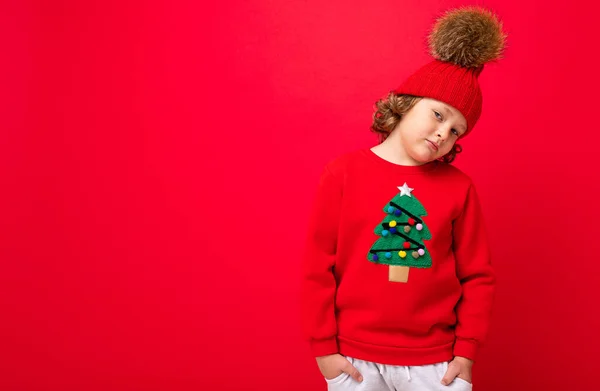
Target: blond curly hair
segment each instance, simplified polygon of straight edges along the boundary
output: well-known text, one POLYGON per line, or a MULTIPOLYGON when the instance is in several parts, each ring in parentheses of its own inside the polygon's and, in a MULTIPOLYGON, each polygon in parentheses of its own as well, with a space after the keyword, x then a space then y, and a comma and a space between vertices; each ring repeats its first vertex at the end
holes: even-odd
MULTIPOLYGON (((383 142, 396 127, 401 120, 402 116, 408 112, 422 97, 403 94, 398 94, 390 92, 386 99, 381 99, 375 103, 376 110, 373 114, 373 121, 370 130, 378 135, 379 143, 383 142)), ((462 148, 459 144, 454 144, 453 148, 445 155, 437 160, 447 163, 453 162, 458 154, 462 152, 462 148)))

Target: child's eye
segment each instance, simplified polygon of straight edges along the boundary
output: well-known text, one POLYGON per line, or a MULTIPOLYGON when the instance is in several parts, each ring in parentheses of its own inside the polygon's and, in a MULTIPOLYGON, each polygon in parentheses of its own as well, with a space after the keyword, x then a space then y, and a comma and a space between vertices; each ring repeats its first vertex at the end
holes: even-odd
POLYGON ((459 132, 455 129, 451 129, 452 132, 457 136, 459 136, 459 132))
POLYGON ((442 119, 442 117, 440 113, 434 110, 435 115, 438 119, 442 119))

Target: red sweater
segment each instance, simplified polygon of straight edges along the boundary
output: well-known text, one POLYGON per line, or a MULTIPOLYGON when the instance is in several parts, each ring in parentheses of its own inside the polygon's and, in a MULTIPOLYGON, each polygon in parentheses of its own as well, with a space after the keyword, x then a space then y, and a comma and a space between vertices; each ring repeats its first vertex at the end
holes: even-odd
POLYGON ((329 163, 322 173, 310 219, 303 261, 301 292, 303 330, 315 357, 336 353, 378 363, 397 365, 423 365, 451 360, 455 355, 475 359, 476 351, 487 333, 494 293, 495 279, 479 201, 475 188, 469 177, 454 166, 436 161, 420 166, 403 166, 388 162, 366 149, 346 154, 329 163))

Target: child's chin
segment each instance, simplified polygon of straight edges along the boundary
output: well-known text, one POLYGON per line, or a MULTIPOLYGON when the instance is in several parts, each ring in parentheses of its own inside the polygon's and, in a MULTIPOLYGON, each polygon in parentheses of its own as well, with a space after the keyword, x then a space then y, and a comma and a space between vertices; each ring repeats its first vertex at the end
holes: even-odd
POLYGON ((413 160, 414 160, 422 164, 425 164, 437 159, 436 154, 434 153, 416 153, 412 155, 413 160))

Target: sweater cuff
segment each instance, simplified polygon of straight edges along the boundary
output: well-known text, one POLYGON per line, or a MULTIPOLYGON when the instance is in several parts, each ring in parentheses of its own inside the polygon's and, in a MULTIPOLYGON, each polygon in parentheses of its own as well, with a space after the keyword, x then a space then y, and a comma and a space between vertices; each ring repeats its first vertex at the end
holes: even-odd
POLYGON ((313 355, 316 357, 324 356, 333 354, 338 353, 337 337, 333 337, 328 339, 322 340, 312 340, 310 343, 310 347, 313 355))
POLYGON ((459 356, 467 358, 473 361, 475 361, 476 354, 477 350, 477 344, 474 340, 456 339, 454 345, 453 352, 454 356, 459 356))

